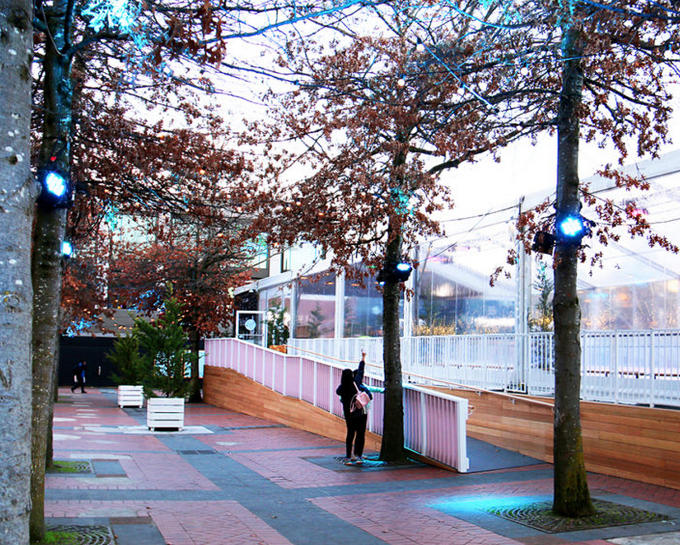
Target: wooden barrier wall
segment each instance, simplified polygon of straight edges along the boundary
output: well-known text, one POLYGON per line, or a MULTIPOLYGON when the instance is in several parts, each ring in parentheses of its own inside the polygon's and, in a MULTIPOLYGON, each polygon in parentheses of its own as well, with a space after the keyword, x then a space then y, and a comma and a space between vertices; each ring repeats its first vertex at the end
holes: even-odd
MULTIPOLYGON (((680 489, 680 411, 663 409, 589 402, 582 402, 581 407, 581 419, 586 466, 589 471, 680 489)), ((534 398, 543 404, 535 404, 522 400, 516 400, 491 393, 478 393, 467 390, 436 389, 469 399, 471 415, 468 420, 468 436, 548 462, 552 462, 553 438, 553 410, 546 403, 552 403, 552 399, 534 398)))
MULTIPOLYGON (((680 489, 680 411, 652 408, 585 402, 580 405, 586 464, 589 471, 680 489)), ((494 394, 436 388, 440 391, 469 399, 470 413, 467 424, 468 436, 548 462, 552 462, 553 413, 549 398, 539 398, 541 404, 494 394)), ((262 418, 344 442, 346 430, 344 420, 298 399, 281 395, 229 369, 206 366, 204 373, 204 399, 209 404, 262 418)), ((379 451, 381 437, 368 431, 366 437, 366 448, 379 451)))
MULTIPOLYGON (((344 419, 296 398, 281 395, 233 370, 211 366, 205 366, 204 371, 203 389, 205 402, 215 406, 258 417, 340 441, 344 444, 346 433, 346 427, 344 419)), ((381 437, 367 430, 365 446, 367 450, 380 450, 381 437)))

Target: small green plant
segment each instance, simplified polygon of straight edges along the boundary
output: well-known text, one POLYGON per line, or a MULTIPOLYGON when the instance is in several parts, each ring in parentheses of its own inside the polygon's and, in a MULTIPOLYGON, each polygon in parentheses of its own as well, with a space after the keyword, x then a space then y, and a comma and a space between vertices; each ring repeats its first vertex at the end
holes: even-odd
POLYGON ((289 328, 285 321, 285 309, 278 304, 269 309, 267 323, 267 346, 273 346, 283 345, 288 342, 289 334, 289 328))
POLYGON ((323 325, 325 318, 320 305, 317 301, 315 308, 311 311, 310 316, 308 323, 309 327, 309 332, 308 336, 313 339, 321 337, 325 330, 323 327, 323 325))
POLYGON ((125 336, 117 336, 116 340, 111 351, 106 354, 106 357, 115 367, 117 371, 111 374, 112 380, 118 385, 143 385, 150 373, 150 368, 140 355, 140 346, 137 331, 133 330, 131 333, 125 336))
POLYGON ((55 460, 48 468, 48 472, 50 473, 73 474, 90 472, 91 468, 89 462, 85 461, 69 460, 55 460))
POLYGON ((82 542, 80 534, 75 532, 59 531, 46 531, 44 540, 39 543, 35 543, 31 545, 78 545, 82 542))
POLYGON ((166 301, 164 311, 160 318, 150 323, 139 318, 135 322, 135 330, 142 353, 142 362, 151 370, 144 383, 146 396, 152 397, 155 390, 159 390, 167 397, 186 397, 189 392, 190 385, 187 379, 192 361, 197 355, 190 352, 187 348, 188 339, 181 322, 181 304, 173 297, 166 301))
POLYGON ((537 276, 533 286, 539 293, 539 299, 535 309, 537 313, 529 320, 532 331, 551 331, 553 327, 552 294, 554 290, 554 282, 549 277, 546 264, 540 261, 537 276))
POLYGON ((455 335, 457 332, 455 324, 449 324, 435 322, 431 324, 419 324, 414 326, 414 334, 417 336, 448 336, 455 335))

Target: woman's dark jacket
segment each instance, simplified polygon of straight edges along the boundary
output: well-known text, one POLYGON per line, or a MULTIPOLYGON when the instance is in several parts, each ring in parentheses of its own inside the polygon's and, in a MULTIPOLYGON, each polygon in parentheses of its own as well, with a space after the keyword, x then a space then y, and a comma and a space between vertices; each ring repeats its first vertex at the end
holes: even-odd
POLYGON ((370 391, 363 383, 365 363, 362 359, 359 365, 358 369, 354 371, 354 382, 347 384, 340 384, 336 390, 337 395, 339 395, 343 408, 343 412, 346 419, 350 416, 357 416, 363 414, 363 411, 350 412, 350 405, 352 400, 358 389, 368 393, 370 398, 374 399, 370 391), (356 384, 357 388, 354 385, 356 384))

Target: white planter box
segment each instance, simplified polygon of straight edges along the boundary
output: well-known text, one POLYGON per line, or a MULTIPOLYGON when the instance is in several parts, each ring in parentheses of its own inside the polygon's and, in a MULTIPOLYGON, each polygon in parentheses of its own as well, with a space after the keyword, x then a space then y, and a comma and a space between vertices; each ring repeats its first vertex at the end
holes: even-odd
POLYGON ((181 429, 184 425, 184 398, 151 398, 147 400, 147 427, 152 430, 173 428, 174 429, 181 429))
POLYGON ((144 400, 143 391, 143 387, 141 386, 122 385, 118 387, 118 406, 121 407, 130 406, 142 408, 144 400))

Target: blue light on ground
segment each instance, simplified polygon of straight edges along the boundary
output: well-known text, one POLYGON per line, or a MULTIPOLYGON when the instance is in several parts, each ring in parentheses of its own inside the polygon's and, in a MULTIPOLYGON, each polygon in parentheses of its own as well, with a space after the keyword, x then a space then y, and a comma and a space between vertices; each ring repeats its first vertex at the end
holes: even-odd
POLYGON ((444 501, 440 501, 434 504, 430 504, 429 507, 453 516, 467 514, 472 514, 487 513, 491 509, 507 509, 516 508, 536 503, 538 501, 545 501, 546 497, 531 496, 518 498, 499 495, 490 495, 492 496, 470 498, 453 496, 444 501))

